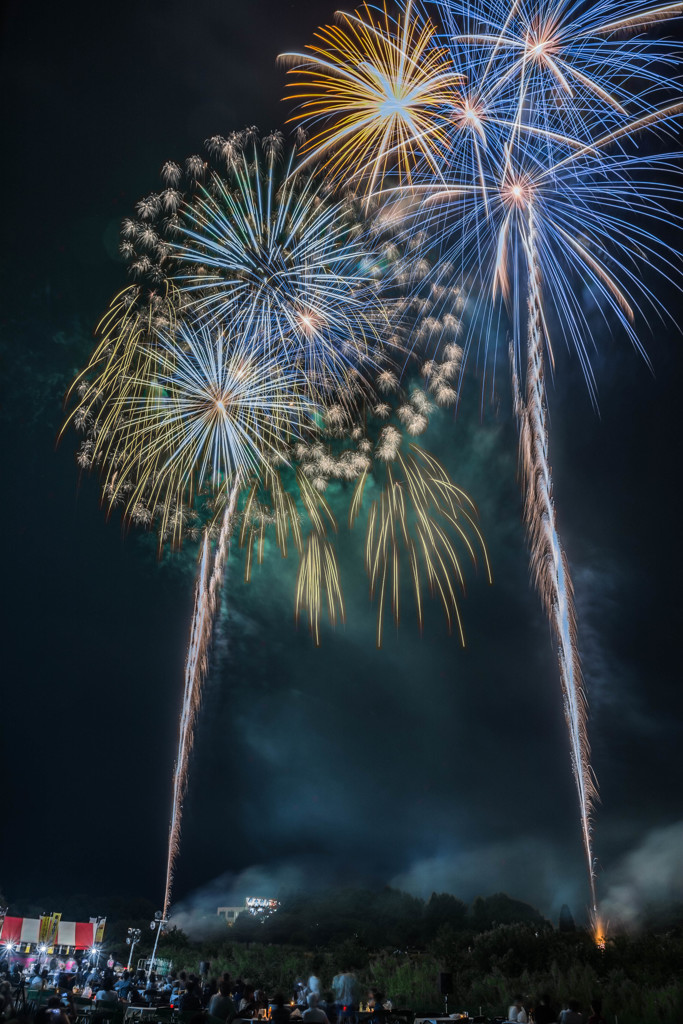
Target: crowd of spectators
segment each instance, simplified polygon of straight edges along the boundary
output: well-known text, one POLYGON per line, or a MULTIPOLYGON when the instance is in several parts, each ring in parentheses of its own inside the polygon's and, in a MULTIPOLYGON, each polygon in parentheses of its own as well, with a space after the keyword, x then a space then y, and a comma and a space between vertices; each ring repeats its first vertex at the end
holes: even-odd
MULTIPOLYGON (((379 990, 371 989, 363 999, 355 974, 349 969, 341 971, 333 978, 330 991, 324 994, 319 976, 313 972, 307 981, 295 980, 288 998, 281 991, 270 994, 257 982, 239 978, 233 979, 226 973, 219 978, 182 971, 161 976, 155 973, 136 970, 114 970, 114 963, 101 970, 85 961, 81 966, 71 962, 72 970, 65 970, 65 963, 35 964, 28 973, 17 960, 12 969, 0 970, 0 1024, 34 1018, 33 1024, 77 1024, 82 1024, 84 1004, 90 1007, 88 1024, 118 1024, 128 1007, 168 1009, 180 1015, 182 1024, 230 1024, 234 1021, 256 1019, 275 1024, 355 1024, 359 1010, 364 1012, 363 1024, 386 1024, 393 1005, 379 990)), ((605 1024, 600 999, 594 998, 587 1013, 573 998, 561 1010, 547 994, 531 999, 516 994, 508 1007, 507 1021, 511 1024, 605 1024)))
POLYGON ((553 1002, 550 996, 542 993, 537 999, 524 998, 520 995, 514 996, 508 1010, 507 1020, 513 1024, 607 1024, 602 1014, 602 1003, 600 998, 595 997, 591 1000, 589 1012, 582 1012, 580 1001, 570 998, 561 1010, 553 1002))
POLYGON ((378 990, 370 990, 364 1005, 354 973, 346 969, 335 976, 329 998, 324 997, 319 977, 313 972, 306 982, 297 979, 288 998, 281 991, 269 995, 259 983, 239 978, 233 980, 227 972, 220 978, 182 971, 162 976, 137 970, 114 970, 113 962, 102 970, 86 961, 81 965, 70 963, 71 970, 65 970, 65 963, 36 964, 28 972, 17 960, 11 970, 6 962, 0 973, 0 1022, 20 1021, 22 1017, 33 1016, 35 1024, 71 1024, 83 1018, 83 1005, 90 1006, 89 1022, 100 1024, 110 1021, 112 1010, 119 1020, 127 1007, 169 1009, 181 1015, 184 1024, 228 1024, 235 1020, 259 1019, 277 1024, 347 1024, 354 1019, 359 1008, 368 1012, 367 1024, 384 1024, 391 1005, 378 990))

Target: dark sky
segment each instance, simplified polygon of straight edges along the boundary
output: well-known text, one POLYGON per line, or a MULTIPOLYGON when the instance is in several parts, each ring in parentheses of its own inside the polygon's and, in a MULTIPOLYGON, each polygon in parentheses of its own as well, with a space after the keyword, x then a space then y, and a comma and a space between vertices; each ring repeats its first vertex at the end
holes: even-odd
MULTIPOLYGON (((322 0, 288 3, 271 0, 145 0, 107 4, 67 3, 7 3, 3 28, 4 176, 2 307, 3 658, 0 889, 10 900, 48 894, 118 892, 162 899, 170 782, 192 591, 195 551, 157 561, 150 538, 125 533, 99 509, 96 481, 78 477, 73 433, 55 448, 65 387, 88 353, 94 324, 125 276, 116 254, 118 223, 140 196, 157 188, 160 164, 198 152, 205 137, 255 123, 267 132, 287 116, 276 53, 303 45, 335 8, 322 0)), ((580 917, 588 896, 556 665, 540 604, 530 588, 516 471, 516 445, 503 352, 496 400, 480 408, 480 380, 473 366, 458 421, 443 415, 426 436, 429 445, 478 504, 493 560, 495 586, 472 573, 463 609, 468 646, 463 652, 430 607, 422 640, 409 616, 376 652, 359 535, 342 542, 348 616, 346 628, 326 632, 321 651, 293 623, 294 563, 271 557, 249 586, 242 584, 239 554, 232 561, 192 767, 175 893, 213 906, 252 887, 388 880, 422 894, 445 888, 465 898, 502 889, 553 914, 566 899, 580 917)), ((611 896, 644 879, 653 849, 665 858, 680 840, 681 584, 679 420, 683 380, 680 339, 669 327, 640 325, 654 375, 621 336, 601 336, 595 364, 601 415, 592 411, 576 358, 562 351, 551 393, 552 453, 560 526, 573 571, 591 712, 590 734, 602 798, 595 825, 600 891, 611 896)))

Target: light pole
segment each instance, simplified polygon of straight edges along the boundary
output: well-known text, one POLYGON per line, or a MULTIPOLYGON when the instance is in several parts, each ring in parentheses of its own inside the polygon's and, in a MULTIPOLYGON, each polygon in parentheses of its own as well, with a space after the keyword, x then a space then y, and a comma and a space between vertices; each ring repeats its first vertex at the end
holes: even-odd
POLYGON ((150 923, 150 927, 153 931, 156 930, 155 940, 149 968, 149 976, 151 976, 152 970, 153 972, 158 943, 161 932, 168 922, 163 916, 162 910, 155 913, 155 919, 150 923))
POLYGON ((130 947, 129 960, 128 958, 127 970, 130 970, 134 947, 139 942, 142 933, 140 928, 135 928, 129 927, 126 942, 130 947))

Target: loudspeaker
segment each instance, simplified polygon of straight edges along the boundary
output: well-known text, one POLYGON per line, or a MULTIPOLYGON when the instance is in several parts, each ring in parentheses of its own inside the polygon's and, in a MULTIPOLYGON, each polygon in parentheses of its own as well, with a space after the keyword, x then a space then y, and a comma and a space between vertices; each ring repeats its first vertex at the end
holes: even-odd
POLYGON ((200 974, 205 976, 209 973, 211 966, 210 962, 206 961, 201 961, 199 965, 200 974))
POLYGON ((441 995, 447 995, 451 993, 453 989, 453 977, 451 972, 441 972, 439 975, 439 990, 441 995))

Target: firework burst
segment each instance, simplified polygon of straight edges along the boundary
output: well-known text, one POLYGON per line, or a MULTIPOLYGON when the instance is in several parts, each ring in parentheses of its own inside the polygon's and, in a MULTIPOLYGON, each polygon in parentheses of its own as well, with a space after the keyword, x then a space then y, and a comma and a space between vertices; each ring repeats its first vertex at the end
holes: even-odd
POLYGON ((434 45, 435 25, 410 1, 396 19, 390 17, 385 3, 379 10, 365 3, 353 14, 340 13, 338 25, 323 26, 316 35, 318 42, 308 47, 307 52, 282 54, 279 60, 291 66, 289 87, 294 91, 289 98, 299 101, 299 110, 292 120, 310 125, 314 132, 303 149, 308 161, 321 161, 334 177, 364 179, 368 191, 381 184, 387 171, 397 174, 401 181, 410 182, 415 165, 424 161, 436 173, 448 146, 449 113, 463 79, 448 60, 447 49, 434 45))
POLYGON ((292 174, 292 158, 283 169, 273 152, 265 157, 265 168, 256 149, 252 163, 243 154, 231 163, 228 180, 214 174, 209 186, 186 209, 182 239, 173 246, 179 292, 195 315, 211 325, 230 324, 231 329, 263 348, 284 365, 294 366, 306 377, 314 399, 325 401, 328 395, 353 393, 376 360, 388 337, 388 299, 380 293, 384 271, 375 247, 350 201, 331 197, 326 186, 317 176, 305 173, 292 174))
POLYGON ((257 469, 267 453, 300 432, 312 409, 302 378, 292 369, 245 342, 244 338, 226 338, 221 330, 182 322, 172 337, 161 335, 153 347, 140 352, 145 376, 131 376, 100 413, 101 430, 94 444, 93 456, 103 458, 105 484, 112 501, 125 492, 129 511, 143 500, 150 506, 160 508, 162 534, 172 509, 181 502, 191 503, 194 496, 207 487, 215 493, 226 488, 239 471, 244 478, 252 469, 257 469))

